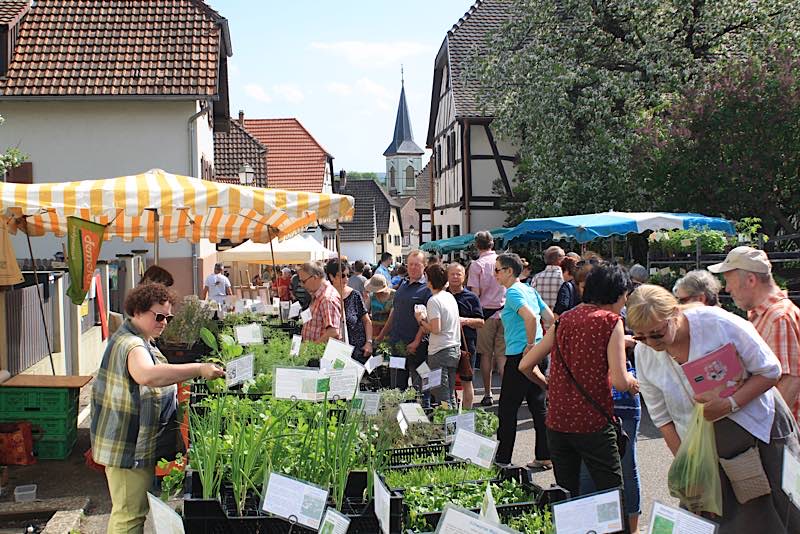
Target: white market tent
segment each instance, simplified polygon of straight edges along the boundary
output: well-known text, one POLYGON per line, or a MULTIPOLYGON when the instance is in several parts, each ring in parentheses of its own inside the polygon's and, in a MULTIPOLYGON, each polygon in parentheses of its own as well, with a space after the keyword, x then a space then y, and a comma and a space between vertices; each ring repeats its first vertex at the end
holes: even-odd
POLYGON ((307 238, 302 235, 295 235, 294 237, 281 241, 275 239, 270 243, 256 243, 249 240, 233 248, 218 253, 218 260, 224 262, 235 262, 253 264, 279 265, 292 264, 300 264, 308 262, 328 259, 333 253, 311 238, 307 238))

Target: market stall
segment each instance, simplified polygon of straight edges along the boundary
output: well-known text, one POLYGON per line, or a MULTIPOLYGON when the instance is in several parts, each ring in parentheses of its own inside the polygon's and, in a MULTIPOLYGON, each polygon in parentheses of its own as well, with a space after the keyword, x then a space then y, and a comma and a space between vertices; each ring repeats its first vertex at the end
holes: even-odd
MULTIPOLYGON (((439 254, 447 254, 453 252, 465 250, 474 242, 475 233, 471 233, 458 236, 442 239, 427 242, 420 247, 423 251, 435 252, 439 254)), ((496 247, 499 247, 501 243, 505 240, 505 234, 512 229, 501 227, 489 230, 495 240, 496 247)))

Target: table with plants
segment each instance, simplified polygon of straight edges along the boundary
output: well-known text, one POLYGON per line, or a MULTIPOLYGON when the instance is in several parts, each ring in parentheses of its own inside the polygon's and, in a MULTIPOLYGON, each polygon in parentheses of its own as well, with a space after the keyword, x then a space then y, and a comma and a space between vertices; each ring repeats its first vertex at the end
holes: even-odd
MULTIPOLYGON (((162 479, 162 498, 181 495, 185 532, 211 533, 248 532, 309 532, 313 530, 262 511, 267 481, 272 472, 328 490, 327 506, 345 515, 350 522, 347 532, 381 533, 374 506, 375 477, 389 493, 391 516, 388 532, 433 532, 447 502, 478 512, 488 491, 492 495, 501 521, 520 533, 554 533, 548 504, 568 496, 558 488, 544 489, 534 485, 527 468, 486 468, 450 457, 445 441, 445 418, 459 412, 444 405, 431 409, 423 422, 413 422, 401 428, 397 416, 400 404, 418 401, 416 391, 383 388, 366 373, 358 389, 381 394, 377 408, 367 413, 361 392, 351 398, 311 401, 276 397, 273 387, 275 367, 317 368, 326 345, 303 342, 297 355, 292 356, 290 333, 254 314, 228 314, 223 322, 202 324, 196 335, 205 348, 203 358, 224 365, 244 353, 253 354, 253 377, 229 390, 224 380, 193 382, 188 408, 189 450, 181 465, 162 479), (260 323, 265 342, 244 347, 236 342, 235 326, 260 323)), ((480 409, 475 410, 475 433, 493 437, 499 424, 496 414, 480 409)))

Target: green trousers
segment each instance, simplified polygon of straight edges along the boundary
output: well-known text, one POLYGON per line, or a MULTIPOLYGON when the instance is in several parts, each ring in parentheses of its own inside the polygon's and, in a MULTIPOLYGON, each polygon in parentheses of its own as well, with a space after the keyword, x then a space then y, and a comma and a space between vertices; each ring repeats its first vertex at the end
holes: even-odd
POLYGON ((142 534, 149 510, 147 491, 151 486, 154 474, 153 468, 134 469, 111 467, 106 466, 105 471, 112 502, 112 509, 107 529, 107 534, 142 534))

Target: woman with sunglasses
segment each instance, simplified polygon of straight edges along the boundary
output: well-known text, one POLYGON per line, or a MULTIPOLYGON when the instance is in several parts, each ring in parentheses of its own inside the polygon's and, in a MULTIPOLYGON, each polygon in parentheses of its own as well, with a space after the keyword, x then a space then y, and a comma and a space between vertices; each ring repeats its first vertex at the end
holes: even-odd
POLYGON ((345 318, 349 344, 354 347, 352 357, 363 364, 371 357, 373 350, 373 332, 372 323, 360 292, 348 286, 350 271, 349 263, 343 259, 340 265, 338 257, 329 260, 324 268, 329 281, 336 289, 344 300, 345 318))
POLYGON ((125 299, 124 308, 128 318, 109 341, 93 384, 91 406, 90 436, 94 461, 104 466, 112 502, 108 532, 142 533, 148 509, 147 492, 152 485, 155 465, 160 455, 157 446, 163 437, 174 445, 177 432, 177 384, 195 377, 202 377, 208 380, 224 376, 223 369, 209 363, 169 364, 156 347, 154 340, 161 335, 172 318, 172 308, 177 298, 174 292, 159 283, 149 283, 133 288, 125 299))
POLYGON ((714 422, 718 458, 733 461, 751 472, 744 477, 729 467, 720 469, 723 501, 722 517, 713 519, 720 524, 720 533, 771 532, 797 532, 800 527, 800 515, 781 489, 781 474, 784 445, 798 450, 797 435, 791 413, 774 387, 781 375, 779 360, 748 321, 714 306, 680 305, 674 296, 663 287, 644 284, 632 294, 627 306, 627 319, 637 343, 635 351, 641 391, 651 417, 674 455, 685 437, 695 403, 703 403, 705 419, 714 422), (732 396, 721 399, 715 392, 695 396, 680 366, 732 342, 746 371, 746 377, 732 396), (768 485, 765 494, 739 502, 734 489, 750 488, 755 478, 768 485))
POLYGON ((719 300, 718 296, 722 286, 718 278, 708 271, 703 269, 698 270, 693 270, 677 280, 673 288, 673 293, 680 304, 687 304, 693 302, 697 302, 709 306, 719 306, 719 300))

